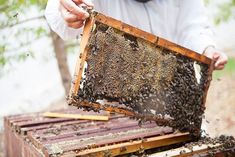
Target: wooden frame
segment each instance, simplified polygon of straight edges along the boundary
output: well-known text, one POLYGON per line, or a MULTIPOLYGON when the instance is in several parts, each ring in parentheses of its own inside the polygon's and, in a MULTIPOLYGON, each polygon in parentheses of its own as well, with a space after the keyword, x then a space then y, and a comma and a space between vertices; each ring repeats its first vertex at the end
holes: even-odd
MULTIPOLYGON (((94 12, 92 15, 86 22, 84 28, 83 35, 80 46, 80 54, 78 58, 75 70, 75 72, 70 92, 68 99, 68 104, 72 104, 77 102, 73 99, 77 97, 79 89, 85 62, 86 60, 88 50, 88 46, 87 46, 89 39, 90 35, 94 28, 95 22, 99 22, 107 25, 131 35, 135 36, 135 37, 143 39, 158 46, 172 51, 173 53, 180 54, 187 57, 192 59, 193 60, 203 63, 209 66, 207 83, 205 89, 206 94, 210 83, 213 69, 213 61, 209 58, 205 56, 188 49, 169 41, 162 38, 141 30, 117 20, 99 13, 94 12)), ((135 115, 137 117, 141 115, 135 114, 131 111, 126 110, 115 107, 102 107, 103 110, 107 110, 107 111, 120 113, 131 116, 135 115)), ((87 101, 83 101, 79 103, 79 106, 84 106, 88 107, 91 106, 100 109, 101 105, 97 103, 85 102, 87 101)), ((205 94, 203 100, 203 105, 205 104, 206 96, 207 95, 205 94)), ((151 117, 148 119, 152 119, 151 117)))

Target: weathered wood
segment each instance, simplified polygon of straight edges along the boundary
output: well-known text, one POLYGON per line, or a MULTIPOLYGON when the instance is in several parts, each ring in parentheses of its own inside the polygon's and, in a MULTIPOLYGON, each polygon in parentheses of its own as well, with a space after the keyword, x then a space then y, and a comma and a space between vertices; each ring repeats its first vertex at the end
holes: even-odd
POLYGON ((220 149, 221 145, 221 144, 203 144, 199 146, 199 145, 192 146, 192 148, 181 147, 174 149, 161 152, 151 154, 149 157, 161 157, 165 156, 178 157, 189 157, 193 156, 208 157, 212 157, 210 156, 217 157, 225 157, 229 156, 233 157, 235 154, 234 147, 234 149, 223 149, 225 150, 220 149))
POLYGON ((187 133, 177 133, 179 134, 174 134, 166 135, 158 137, 153 137, 142 140, 137 140, 135 141, 122 143, 110 146, 106 146, 104 147, 87 150, 82 151, 75 155, 81 156, 84 155, 88 155, 90 154, 101 157, 106 155, 107 151, 110 156, 115 156, 130 153, 142 150, 145 150, 162 146, 165 146, 173 144, 178 143, 189 140, 189 134, 187 133))
MULTIPOLYGON (((137 120, 131 119, 122 115, 110 114, 111 118, 107 121, 99 121, 85 120, 66 118, 48 118, 43 116, 43 113, 34 113, 36 114, 21 115, 6 117, 4 122, 6 139, 6 151, 9 157, 17 154, 21 157, 22 154, 28 153, 28 156, 38 156, 33 154, 40 154, 44 156, 58 155, 63 156, 67 154, 75 153, 76 154, 91 147, 98 148, 102 148, 108 145, 113 146, 119 143, 125 143, 131 140, 134 141, 142 141, 139 139, 148 139, 153 137, 160 137, 165 134, 172 134, 172 129, 168 127, 160 127, 156 125, 156 123, 149 122, 143 123, 140 127, 137 120), (95 146, 90 144, 94 142, 95 146), (94 137, 94 141, 90 140, 94 137), (22 119, 17 121, 18 118, 22 119)), ((169 138, 169 143, 176 143, 191 139, 185 137, 186 134, 179 135, 180 140, 172 140, 169 138)), ((83 113, 81 110, 72 111, 68 109, 69 110, 59 111, 56 112, 68 114, 72 112, 76 114, 83 113)), ((157 147, 161 145, 161 141, 158 145, 151 145, 151 147, 147 144, 146 148, 157 147)), ((132 151, 136 151, 140 145, 138 144, 132 151)), ((166 138, 171 136, 163 136, 166 138)), ((157 141, 161 139, 156 138, 157 141)), ((129 149, 126 153, 130 152, 129 149)), ((96 115, 99 113, 93 113, 96 115)), ((104 113, 100 114, 104 116, 104 113)))
POLYGON ((203 104, 205 107, 207 95, 209 88, 212 78, 212 74, 214 69, 214 65, 215 61, 212 60, 210 64, 210 66, 207 72, 208 76, 207 81, 205 88, 205 93, 203 99, 203 104))
MULTIPOLYGON (((97 103, 93 103, 85 101, 81 101, 79 104, 79 106, 88 107, 90 107, 106 111, 113 113, 117 113, 126 115, 127 116, 133 116, 137 118, 144 118, 146 120, 153 120, 158 122, 162 124, 167 124, 169 121, 163 117, 159 118, 159 117, 144 115, 134 113, 133 111, 129 111, 129 110, 116 107, 108 106, 102 106, 101 104, 97 103)), ((77 104, 77 102, 72 100, 73 101, 69 101, 69 103, 73 104, 77 104)))
POLYGON ((47 117, 56 118, 68 118, 77 119, 92 120, 98 120, 105 121, 109 120, 109 116, 105 116, 99 115, 100 116, 94 115, 90 115, 86 114, 88 115, 78 114, 66 114, 60 113, 50 112, 46 112, 42 114, 44 115, 43 116, 47 117))
MULTIPOLYGON (((50 119, 42 116, 43 113, 37 113, 33 114, 29 114, 5 117, 4 120, 5 156, 10 157, 38 157, 61 156, 65 157, 78 156, 104 156, 108 155, 113 156, 146 150, 163 146, 190 141, 190 137, 188 133, 173 133, 171 128, 167 127, 160 127, 156 125, 156 123, 149 122, 143 123, 142 126, 138 126, 138 121, 134 120, 122 115, 114 115, 113 113, 108 121, 98 121, 58 118, 53 118, 57 121, 49 121, 50 119), (15 127, 19 128, 19 132, 15 130, 15 127), (24 121, 27 125, 22 125, 24 121), (15 120, 20 117, 19 121, 15 120), (24 135, 22 133, 24 129, 24 135)), ((192 156, 196 154, 204 155, 208 153, 209 149, 205 147, 199 147, 203 149, 197 150, 196 148, 194 152, 186 152, 186 154, 178 155, 179 157, 192 156)), ((72 111, 68 109, 63 111, 56 111, 62 113, 71 113, 71 112, 79 114, 84 112, 80 110, 72 111)), ((215 156, 224 157, 224 151, 220 151, 215 153, 215 156)))
POLYGON ((82 77, 83 70, 87 53, 87 51, 86 46, 89 39, 90 35, 89 35, 93 27, 92 26, 94 23, 94 19, 89 18, 86 22, 84 26, 83 33, 83 37, 80 44, 80 50, 78 54, 79 56, 77 61, 76 64, 74 77, 72 83, 72 87, 70 91, 70 96, 75 96, 72 94, 77 93, 78 93, 79 88, 81 79, 82 77))

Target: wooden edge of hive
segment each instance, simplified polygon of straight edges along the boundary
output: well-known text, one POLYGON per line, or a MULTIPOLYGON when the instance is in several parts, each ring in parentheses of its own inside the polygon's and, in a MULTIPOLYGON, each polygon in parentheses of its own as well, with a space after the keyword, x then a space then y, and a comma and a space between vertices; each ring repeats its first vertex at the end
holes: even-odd
POLYGON ((143 140, 136 140, 129 142, 125 142, 117 144, 105 146, 97 148, 90 149, 79 152, 75 155, 81 156, 83 155, 87 155, 104 156, 109 150, 110 155, 113 156, 125 154, 143 150, 165 146, 178 143, 189 141, 191 140, 189 133, 178 133, 176 134, 171 134, 160 136, 154 137, 150 137, 143 140))
POLYGON ((71 89, 69 95, 69 99, 77 95, 79 90, 80 84, 81 78, 82 80, 82 75, 84 67, 87 54, 87 44, 90 36, 91 30, 92 32, 92 27, 95 21, 94 18, 90 18, 86 20, 83 31, 83 36, 80 44, 80 48, 77 59, 75 69, 74 76, 72 82, 71 89))
POLYGON ((136 37, 141 38, 159 46, 163 47, 174 52, 178 54, 181 54, 197 61, 210 65, 212 60, 209 58, 205 56, 186 48, 162 38, 154 35, 150 33, 144 31, 115 19, 104 15, 100 13, 96 13, 96 14, 94 17, 96 21, 106 24, 114 28, 125 32, 136 37))
MULTIPOLYGON (((167 156, 182 157, 187 157, 195 155, 202 156, 208 156, 205 154, 208 154, 208 151, 218 148, 222 145, 220 144, 204 144, 200 145, 195 145, 190 148, 188 148, 184 146, 177 148, 173 149, 160 152, 159 152, 149 155, 149 157, 157 157, 164 156, 169 155, 167 156)), ((216 153, 215 151, 214 153, 216 153)))
POLYGON ((167 126, 168 125, 171 123, 171 119, 168 119, 160 116, 148 115, 144 115, 136 113, 127 109, 125 109, 117 107, 102 105, 98 103, 94 103, 83 100, 78 103, 74 101, 75 102, 70 102, 71 105, 74 105, 80 107, 91 107, 95 109, 98 109, 106 111, 113 113, 117 113, 126 115, 127 116, 134 117, 138 119, 141 119, 149 121, 154 121, 159 125, 167 126))
POLYGON ((208 77, 207 80, 208 78, 207 83, 204 90, 203 103, 204 107, 205 107, 207 95, 209 88, 212 78, 212 74, 214 69, 214 62, 216 62, 212 60, 208 70, 207 73, 208 76, 206 77, 208 77))

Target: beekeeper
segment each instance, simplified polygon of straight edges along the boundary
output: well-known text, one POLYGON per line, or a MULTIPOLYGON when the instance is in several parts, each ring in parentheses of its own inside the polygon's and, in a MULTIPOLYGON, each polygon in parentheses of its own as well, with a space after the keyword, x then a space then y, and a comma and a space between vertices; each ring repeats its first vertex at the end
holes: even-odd
POLYGON ((85 5, 89 7, 94 7, 95 10, 104 14, 120 20, 124 22, 161 37, 195 51, 201 54, 202 53, 216 61, 214 65, 215 69, 222 70, 227 62, 227 56, 222 52, 217 49, 213 39, 213 33, 210 27, 206 14, 206 10, 204 6, 203 0, 95 0, 92 2, 88 0, 48 0, 48 1, 45 13, 46 18, 52 30, 56 32, 62 39, 69 39, 76 38, 81 32, 81 28, 83 27, 85 19, 89 17, 89 14, 80 6, 85 5))

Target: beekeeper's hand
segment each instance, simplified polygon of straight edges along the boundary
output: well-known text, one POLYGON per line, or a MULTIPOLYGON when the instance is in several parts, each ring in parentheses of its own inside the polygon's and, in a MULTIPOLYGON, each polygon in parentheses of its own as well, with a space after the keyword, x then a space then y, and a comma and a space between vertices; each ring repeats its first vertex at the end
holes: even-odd
POLYGON ((93 4, 90 0, 60 0, 60 11, 63 18, 68 26, 69 27, 77 29, 82 27, 84 24, 84 20, 89 17, 88 11, 87 13, 81 6, 83 5, 89 8, 93 8, 94 5, 93 4))
POLYGON ((208 57, 214 60, 215 61, 214 65, 214 69, 217 70, 222 70, 227 62, 228 60, 228 58, 226 54, 219 50, 214 48, 215 47, 209 47, 205 50, 204 54, 208 57))

